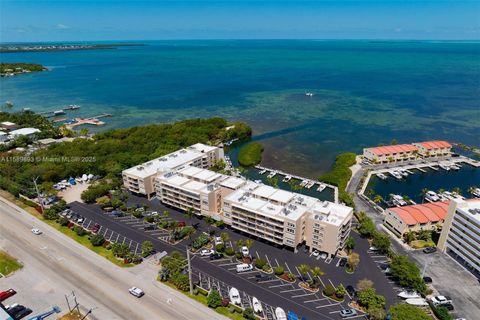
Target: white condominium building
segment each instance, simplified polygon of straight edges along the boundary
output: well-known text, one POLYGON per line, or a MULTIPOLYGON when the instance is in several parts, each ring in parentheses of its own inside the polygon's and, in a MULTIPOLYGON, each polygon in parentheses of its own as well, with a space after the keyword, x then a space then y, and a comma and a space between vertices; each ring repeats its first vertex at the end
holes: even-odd
POLYGON ((336 204, 300 194, 278 189, 249 181, 247 184, 224 198, 223 205, 223 220, 233 228, 277 244, 295 248, 305 240, 311 251, 315 249, 332 254, 336 254, 338 250, 343 248, 344 242, 350 231, 350 222, 352 217, 353 209, 342 205, 336 204))
POLYGON ((155 193, 154 181, 157 176, 164 173, 187 166, 193 166, 201 168, 208 168, 213 165, 215 161, 224 158, 223 150, 224 149, 199 143, 177 151, 125 170, 122 173, 124 185, 131 192, 149 197, 155 193))
POLYGON ((480 200, 451 200, 447 215, 438 244, 439 249, 451 255, 456 260, 461 263, 475 275, 480 278, 480 200))
POLYGON ((191 166, 186 166, 184 168, 159 175, 155 180, 155 188, 157 196, 162 203, 172 206, 185 211, 193 210, 196 215, 210 216, 218 220, 221 219, 221 213, 223 197, 246 183, 246 180, 221 174, 208 170, 191 166))

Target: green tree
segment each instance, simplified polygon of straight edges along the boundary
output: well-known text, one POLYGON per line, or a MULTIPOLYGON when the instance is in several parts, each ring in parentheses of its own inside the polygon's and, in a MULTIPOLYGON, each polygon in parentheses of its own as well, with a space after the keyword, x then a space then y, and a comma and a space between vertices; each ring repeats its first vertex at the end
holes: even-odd
POLYGON ((375 195, 373 199, 373 202, 377 204, 378 204, 382 203, 384 199, 383 198, 381 195, 375 195))
POLYGON ((130 253, 130 249, 128 245, 127 244, 123 244, 116 243, 112 244, 112 253, 116 256, 122 258, 123 258, 129 254, 130 253))
POLYGON ((255 260, 255 267, 259 269, 262 269, 267 263, 267 261, 265 259, 259 258, 255 260))
POLYGON ((186 214, 189 220, 191 220, 195 214, 195 210, 194 209, 190 207, 190 208, 187 209, 186 214))
POLYGON ((316 266, 315 267, 311 269, 311 273, 314 278, 315 281, 318 281, 318 277, 320 277, 324 275, 326 273, 322 271, 320 267, 316 266))
POLYGON ((411 231, 407 231, 409 232, 406 232, 403 236, 406 243, 409 244, 416 239, 416 237, 415 232, 411 231))
POLYGON ((212 289, 208 295, 207 298, 207 305, 211 308, 215 309, 220 306, 221 306, 222 300, 222 298, 217 290, 213 289, 212 289))
POLYGON ((380 251, 380 252, 385 253, 389 251, 391 243, 390 241, 390 237, 385 233, 381 232, 375 232, 373 238, 372 245, 380 251))
POLYGON ((376 292, 375 288, 371 287, 358 292, 358 300, 359 304, 367 308, 367 310, 371 308, 381 308, 383 309, 385 305, 385 299, 382 295, 377 295, 376 292))
POLYGON ((141 245, 142 257, 146 257, 150 255, 154 250, 154 246, 152 242, 148 240, 144 241, 143 241, 141 245))
POLYGON ((390 265, 390 270, 392 275, 398 278, 399 283, 401 286, 414 288, 421 293, 426 293, 426 286, 420 274, 420 271, 415 263, 409 260, 408 257, 401 255, 395 255, 392 259, 390 265))
POLYGON ((228 233, 226 232, 222 232, 220 235, 220 237, 224 243, 225 242, 229 240, 229 238, 230 238, 228 233))
POLYGON ((364 237, 370 238, 371 237, 375 234, 376 230, 374 222, 368 217, 366 217, 360 221, 360 224, 358 228, 359 233, 364 237))
POLYGON ((278 266, 274 268, 274 271, 277 276, 279 276, 283 275, 285 271, 284 267, 280 266, 278 266))
POLYGON ((254 241, 255 240, 250 239, 246 239, 244 243, 244 244, 249 250, 253 247, 254 241))
POLYGON ((169 211, 165 210, 163 212, 163 216, 164 218, 168 218, 170 214, 169 211))
POLYGON ((346 292, 346 290, 344 286, 342 285, 344 284, 340 284, 336 287, 335 292, 335 293, 338 298, 343 298, 345 296, 346 292))
POLYGON ((351 236, 350 236, 346 239, 345 246, 345 247, 348 253, 351 253, 355 246, 355 241, 353 237, 351 236))
POLYGON ((453 187, 455 188, 452 188, 452 192, 458 195, 462 195, 462 191, 461 188, 457 187, 453 187))
POLYGON ((347 262, 351 269, 354 270, 358 267, 358 265, 360 262, 360 257, 358 253, 353 252, 348 256, 347 261, 347 262))
POLYGON ((397 304, 390 307, 389 312, 391 316, 391 320, 431 320, 431 318, 426 312, 419 308, 415 306, 407 304, 397 304))
POLYGON ((422 203, 424 203, 426 194, 427 194, 428 190, 427 188, 422 188, 420 194, 422 198, 422 203))
POLYGON ((102 246, 105 241, 105 240, 103 236, 99 234, 95 234, 90 238, 90 242, 91 242, 93 246, 102 246))
POLYGON ((243 311, 243 318, 247 320, 255 320, 257 319, 252 308, 248 307, 243 311))
POLYGON ((309 265, 305 264, 301 264, 297 267, 298 269, 298 270, 302 276, 302 280, 304 280, 307 274, 310 270, 311 269, 309 265))

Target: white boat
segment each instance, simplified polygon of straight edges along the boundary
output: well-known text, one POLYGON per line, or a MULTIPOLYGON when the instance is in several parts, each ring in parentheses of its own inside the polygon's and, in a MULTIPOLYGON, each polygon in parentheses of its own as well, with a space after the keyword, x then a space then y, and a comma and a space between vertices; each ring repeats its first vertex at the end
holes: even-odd
POLYGON ((241 305, 241 299, 239 293, 239 292, 236 288, 232 287, 229 292, 229 296, 230 302, 237 305, 241 305))
POLYGON ((433 191, 430 190, 426 192, 425 198, 426 200, 432 202, 436 202, 440 200, 439 196, 433 191))
POLYGON ((480 188, 474 188, 471 193, 476 197, 480 197, 480 188))
POLYGON ((267 170, 265 169, 263 169, 258 173, 262 175, 266 173, 267 170))
POLYGON ((252 300, 252 306, 255 313, 262 313, 263 311, 262 305, 261 304, 257 298, 255 297, 253 297, 252 300))
POLYGON ((389 171, 389 174, 396 178, 396 179, 400 179, 398 180, 402 179, 402 175, 396 170, 392 170, 394 171, 389 171))
POLYGON ((305 187, 308 182, 308 180, 303 180, 300 184, 299 183, 300 187, 305 187))
POLYGON ((57 110, 52 113, 56 116, 59 115, 61 115, 65 114, 64 110, 57 110))
POLYGON ((305 96, 313 97, 311 96, 315 95, 311 92, 305 92, 305 96))
POLYGON ((291 176, 287 175, 287 177, 286 175, 282 181, 284 182, 288 182, 293 178, 291 176))
POLYGON ((255 183, 260 184, 262 183, 262 180, 254 180, 255 183))
POLYGON ((439 162, 438 164, 440 168, 444 169, 444 170, 448 171, 450 170, 450 166, 447 164, 443 162, 439 162))
POLYGON ((275 310, 275 315, 277 319, 278 320, 287 320, 286 314, 284 310, 282 308, 278 307, 275 310))
POLYGON ((400 174, 404 177, 408 177, 408 172, 406 170, 399 168, 401 169, 398 169, 399 174, 400 174))
POLYGON ((313 181, 309 181, 306 186, 307 189, 309 189, 316 183, 313 181))
POLYGON ((379 179, 384 180, 388 179, 387 178, 387 176, 385 174, 381 173, 377 173, 376 175, 379 179))
POLYGON ((69 105, 69 107, 71 110, 75 110, 80 108, 80 106, 75 104, 71 104, 73 105, 69 105))
POLYGON ((266 177, 271 178, 276 177, 274 176, 278 173, 275 171, 271 171, 269 175, 268 173, 268 176, 266 177))
POLYGON ((404 301, 408 304, 416 306, 428 306, 428 304, 426 300, 422 298, 413 298, 411 299, 407 299, 404 301))
POLYGON ((322 192, 326 187, 326 185, 322 183, 320 183, 319 187, 317 189, 318 192, 322 192))
POLYGON ((401 195, 392 194, 391 196, 392 202, 395 206, 403 206, 407 205, 407 203, 403 198, 401 195))
POLYGON ((412 291, 404 290, 398 294, 398 298, 399 297, 403 299, 410 299, 421 298, 421 297, 416 291, 412 291))

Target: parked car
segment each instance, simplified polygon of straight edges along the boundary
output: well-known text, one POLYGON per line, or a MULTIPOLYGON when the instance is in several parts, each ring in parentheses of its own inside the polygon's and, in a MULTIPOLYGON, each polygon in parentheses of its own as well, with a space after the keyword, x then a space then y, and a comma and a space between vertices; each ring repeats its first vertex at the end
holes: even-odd
POLYGON ((31 228, 31 232, 36 235, 41 235, 42 233, 42 231, 41 230, 37 228, 33 228, 32 230, 31 228))
POLYGON ((441 305, 446 308, 450 311, 453 311, 454 310, 454 306, 450 303, 445 304, 441 305))
POLYGON ((179 227, 185 227, 186 225, 186 223, 182 221, 180 221, 179 223, 178 221, 177 227, 181 228, 179 227))
POLYGON ((325 260, 328 256, 328 254, 324 252, 320 254, 320 259, 325 260))
POLYGON ((221 237, 215 237, 214 240, 215 246, 217 245, 224 244, 224 243, 221 237))
POLYGON ((356 310, 352 309, 344 309, 340 311, 340 316, 343 318, 347 318, 352 317, 357 315, 357 314, 356 310))
POLYGON ((79 217, 76 221, 79 225, 80 224, 84 222, 85 221, 84 217, 80 216, 79 217))
POLYGON ((91 231, 95 233, 98 232, 99 228, 100 230, 100 225, 97 223, 95 223, 90 229, 91 231))
POLYGON ((210 260, 217 260, 222 258, 225 256, 221 253, 214 253, 210 255, 210 260))
POLYGON ((240 264, 236 266, 236 270, 238 274, 239 273, 253 270, 253 266, 250 264, 242 263, 244 264, 240 264))
POLYGON ((354 297, 356 295, 356 291, 355 289, 352 285, 348 285, 346 288, 347 293, 352 297, 354 297))
POLYGON ((261 274, 257 274, 255 277, 255 278, 257 282, 260 281, 266 281, 274 279, 272 275, 261 274))
POLYGON ((113 216, 118 217, 122 217, 124 215, 122 211, 117 210, 113 210, 111 213, 113 216))
POLYGON ((452 302, 451 298, 449 296, 437 295, 439 296, 435 296, 430 299, 431 300, 433 304, 438 305, 442 305, 451 304, 452 302))
POLYGON ((433 281, 431 277, 425 276, 427 277, 423 277, 424 282, 427 283, 432 283, 433 281))
POLYGON ((144 294, 144 292, 139 288, 136 287, 132 287, 128 289, 129 293, 138 298, 142 297, 144 294))
POLYGON ((429 254, 433 253, 437 251, 437 248, 435 247, 426 247, 428 248, 424 248, 423 251, 425 254, 429 254))
POLYGON ((318 257, 320 253, 318 250, 314 250, 312 254, 313 257, 318 257))
POLYGON ((339 263, 339 267, 345 267, 347 263, 347 259, 345 258, 341 258, 339 263))
POLYGON ((11 289, 9 289, 5 291, 0 292, 0 301, 3 301, 16 294, 16 292, 15 290, 10 288, 11 289))
POLYGON ((249 256, 249 251, 248 247, 244 246, 241 248, 242 255, 245 257, 249 256))
POLYGON ((215 253, 215 251, 211 249, 203 249, 202 251, 201 249, 200 255, 203 256, 209 256, 215 253))
POLYGON ((12 317, 14 316, 21 311, 25 310, 26 308, 25 306, 17 304, 16 306, 12 307, 7 311, 9 315, 10 314, 12 317))
POLYGON ((14 318, 18 320, 21 319, 26 316, 32 313, 32 310, 30 308, 26 308, 18 312, 14 315, 14 318))
POLYGON ((150 225, 145 225, 144 228, 145 232, 147 230, 154 230, 156 229, 156 225, 154 224, 148 224, 150 225))

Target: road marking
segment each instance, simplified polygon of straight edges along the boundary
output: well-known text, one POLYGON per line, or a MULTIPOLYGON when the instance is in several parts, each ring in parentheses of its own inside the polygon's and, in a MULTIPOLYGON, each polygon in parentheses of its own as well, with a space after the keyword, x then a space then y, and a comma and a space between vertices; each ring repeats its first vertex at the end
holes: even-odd
POLYGON ((285 264, 290 274, 291 273, 292 273, 286 261, 285 264))
POLYGON ((295 298, 307 296, 314 295, 317 293, 305 293, 307 294, 303 294, 291 296, 291 298, 295 298))
POLYGON ((137 243, 135 250, 135 254, 136 254, 139 244, 137 243))
POLYGON ((127 238, 123 237, 123 241, 122 244, 124 244, 126 239, 127 238))
POLYGON ((297 288, 293 289, 280 291, 280 293, 292 292, 297 291, 302 291, 305 289, 301 288, 297 288))
POLYGON ((89 221, 89 222, 86 228, 88 229, 92 221, 89 221))
POLYGON ((269 288, 273 288, 285 286, 292 286, 293 288, 292 284, 288 283, 287 284, 283 284, 271 286, 267 287, 269 288))
POLYGON ((339 313, 342 311, 338 310, 336 311, 332 311, 328 313, 330 314, 339 313))
POLYGON ((327 298, 318 298, 320 299, 315 299, 311 300, 303 301, 303 303, 307 303, 321 301, 329 299, 327 298))
POLYGON ((97 234, 100 234, 102 227, 101 225, 97 232, 97 234))
POLYGON ((278 267, 279 265, 280 267, 280 265, 275 257, 275 261, 278 267))
POLYGON ((317 309, 327 307, 333 306, 341 304, 341 302, 339 302, 337 303, 325 305, 319 306, 314 307, 317 309))
POLYGON ((218 264, 217 266, 221 267, 222 266, 227 266, 237 264, 236 262, 229 262, 231 263, 218 264))

